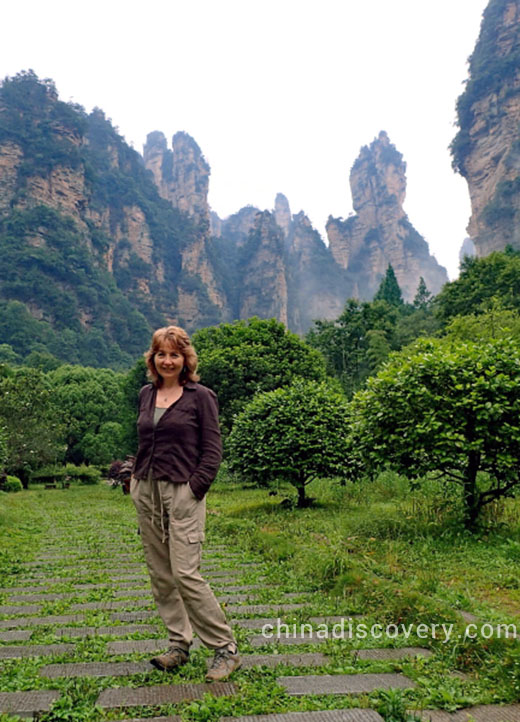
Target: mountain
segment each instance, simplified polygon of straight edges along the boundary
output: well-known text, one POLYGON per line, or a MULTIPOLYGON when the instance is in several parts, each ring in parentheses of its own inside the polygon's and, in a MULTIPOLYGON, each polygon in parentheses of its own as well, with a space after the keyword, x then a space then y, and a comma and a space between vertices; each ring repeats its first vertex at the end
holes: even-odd
POLYGON ((328 219, 329 247, 303 212, 292 214, 287 197, 278 193, 271 210, 247 206, 224 220, 208 207, 210 167, 194 139, 184 132, 175 133, 170 149, 164 135, 157 130, 148 135, 142 156, 128 145, 99 108, 87 113, 82 107, 60 101, 52 80, 40 80, 31 70, 6 79, 0 89, 0 359, 49 353, 60 360, 96 366, 128 367, 147 346, 152 328, 171 323, 193 329, 255 315, 276 318, 298 333, 304 333, 315 318, 336 319, 349 296, 370 298, 391 262, 406 297, 412 298, 421 274, 433 293, 445 278, 401 209, 404 192, 404 163, 384 134, 368 149, 363 149, 350 174, 357 216, 349 220, 328 219))
POLYGON ((467 181, 471 200, 472 214, 467 230, 475 245, 478 256, 484 256, 496 250, 503 250, 508 244, 520 249, 520 0, 491 0, 484 12, 478 40, 469 61, 469 75, 464 92, 457 101, 458 132, 451 146, 454 167, 467 181))
POLYGON ((401 155, 391 143, 383 130, 370 146, 363 147, 350 172, 350 184, 355 214, 345 220, 329 217, 326 228, 331 252, 338 265, 350 272, 355 280, 354 296, 367 300, 372 299, 389 264, 392 265, 405 300, 410 301, 414 298, 421 275, 431 293, 437 293, 448 279, 446 271, 429 252, 428 245, 422 236, 414 228, 403 209, 406 187, 406 166, 401 155))

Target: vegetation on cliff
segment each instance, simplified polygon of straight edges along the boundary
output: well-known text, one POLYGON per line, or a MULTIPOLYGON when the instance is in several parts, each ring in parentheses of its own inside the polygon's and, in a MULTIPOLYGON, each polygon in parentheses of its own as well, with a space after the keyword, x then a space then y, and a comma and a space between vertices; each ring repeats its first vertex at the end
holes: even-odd
POLYGON ((491 0, 484 11, 479 37, 474 50, 469 59, 469 78, 464 91, 457 101, 457 123, 459 130, 451 145, 453 167, 465 176, 465 161, 472 145, 470 131, 475 119, 475 104, 487 96, 493 96, 493 121, 500 113, 500 107, 514 90, 513 84, 517 79, 520 62, 520 49, 517 42, 512 44, 507 52, 500 51, 498 29, 511 0, 491 0))

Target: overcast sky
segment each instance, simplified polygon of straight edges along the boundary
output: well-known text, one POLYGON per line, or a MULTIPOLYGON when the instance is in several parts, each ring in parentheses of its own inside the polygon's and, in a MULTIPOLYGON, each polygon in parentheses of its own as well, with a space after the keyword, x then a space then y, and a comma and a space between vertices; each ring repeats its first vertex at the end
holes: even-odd
POLYGON ((428 242, 432 252, 453 278, 458 272, 458 253, 471 212, 466 182, 452 171, 448 146, 455 133, 455 104, 467 74, 467 59, 474 48, 486 0, 226 0, 150 0, 143 2, 108 0, 84 3, 56 0, 26 0, 3 8, 3 33, 0 66, 1 78, 31 68, 40 76, 54 79, 62 100, 73 100, 88 109, 100 106, 139 153, 149 131, 162 130, 170 142, 172 134, 181 129, 194 136, 211 166, 210 204, 222 218, 249 204, 272 209, 277 191, 287 195, 293 214, 303 209, 322 235, 328 215, 347 217, 352 210, 348 176, 361 146, 370 143, 383 128, 407 162, 408 187, 405 208, 412 223, 428 242))

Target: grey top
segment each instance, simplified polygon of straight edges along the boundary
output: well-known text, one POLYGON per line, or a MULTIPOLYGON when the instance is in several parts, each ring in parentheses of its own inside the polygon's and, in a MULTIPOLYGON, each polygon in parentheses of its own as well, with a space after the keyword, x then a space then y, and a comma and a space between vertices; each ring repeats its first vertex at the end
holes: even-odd
POLYGON ((163 408, 159 407, 155 407, 154 410, 154 426, 156 425, 167 409, 167 407, 163 408))

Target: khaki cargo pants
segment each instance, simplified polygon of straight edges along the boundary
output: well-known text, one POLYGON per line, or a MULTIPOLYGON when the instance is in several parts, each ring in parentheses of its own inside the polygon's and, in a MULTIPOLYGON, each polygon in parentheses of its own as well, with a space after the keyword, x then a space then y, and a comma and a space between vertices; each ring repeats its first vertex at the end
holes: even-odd
POLYGON ((212 591, 200 574, 201 544, 204 539, 204 529, 206 508, 205 499, 199 501, 193 494, 188 483, 174 483, 166 481, 138 480, 132 478, 130 492, 136 508, 145 557, 151 581, 152 592, 160 615, 168 631, 170 644, 189 651, 194 631, 203 643, 212 650, 235 644, 234 637, 223 612, 212 591))

